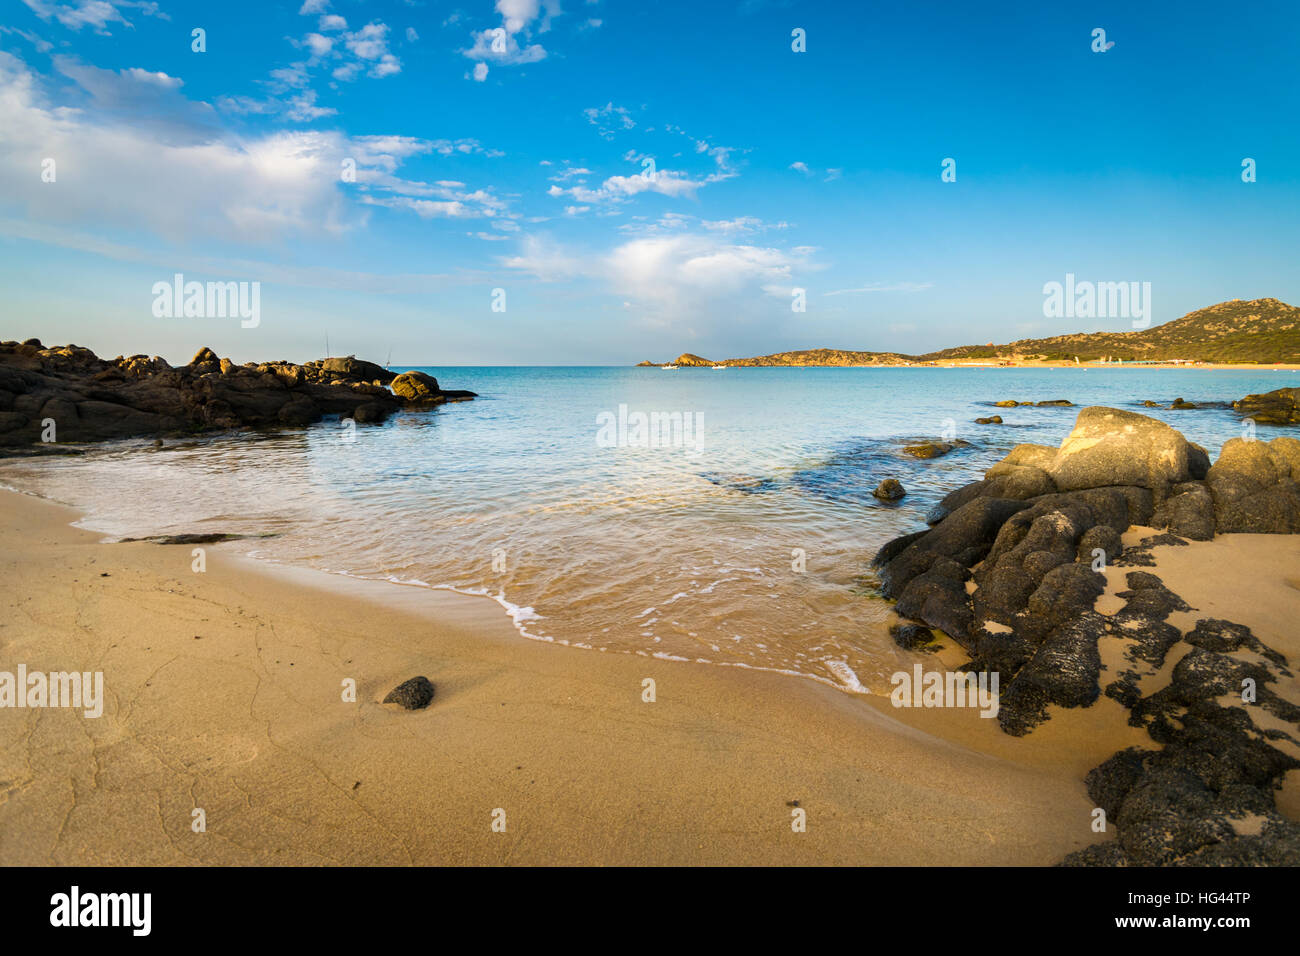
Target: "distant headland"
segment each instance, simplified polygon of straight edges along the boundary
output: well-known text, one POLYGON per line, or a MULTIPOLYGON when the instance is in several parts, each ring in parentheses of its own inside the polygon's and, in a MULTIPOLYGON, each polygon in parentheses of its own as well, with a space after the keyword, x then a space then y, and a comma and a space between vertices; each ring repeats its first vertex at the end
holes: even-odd
POLYGON ((642 361, 638 366, 718 367, 813 366, 918 366, 985 365, 1016 366, 1092 364, 1183 365, 1300 365, 1300 309, 1272 297, 1250 300, 1235 299, 1204 308, 1158 326, 1126 332, 1075 333, 1044 338, 1020 340, 1005 344, 964 345, 919 355, 820 348, 717 361, 687 352, 669 363, 642 361))

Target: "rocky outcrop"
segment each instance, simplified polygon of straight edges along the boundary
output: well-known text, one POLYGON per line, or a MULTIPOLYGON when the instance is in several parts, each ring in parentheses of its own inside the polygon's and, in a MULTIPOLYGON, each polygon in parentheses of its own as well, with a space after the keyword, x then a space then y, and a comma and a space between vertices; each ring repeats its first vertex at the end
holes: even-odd
POLYGON ((1300 865, 1300 826, 1277 812, 1274 795, 1284 774, 1300 766, 1291 754, 1300 740, 1300 709, 1271 689, 1281 675, 1290 675, 1285 658, 1258 640, 1247 627, 1218 619, 1200 619, 1185 636, 1163 620, 1171 611, 1189 608, 1151 575, 1136 571, 1127 576, 1130 586, 1121 624, 1138 639, 1126 653, 1128 667, 1105 692, 1131 711, 1130 724, 1144 728, 1161 749, 1128 748, 1091 770, 1086 779, 1089 795, 1118 831, 1116 840, 1068 855, 1065 865, 1300 865), (1138 690, 1139 681, 1159 671, 1172 655, 1178 655, 1167 684, 1143 697, 1138 690))
POLYGON ((1106 615, 1096 609, 1108 566, 1151 564, 1150 548, 1232 531, 1300 532, 1300 441, 1283 437, 1269 443, 1230 440, 1212 468, 1205 452, 1162 422, 1109 408, 1085 408, 1060 448, 1021 444, 977 481, 949 494, 929 515, 930 528, 888 542, 875 557, 881 590, 903 620, 893 631, 899 646, 917 650, 934 628, 958 642, 971 657, 962 671, 998 673, 1001 691, 997 719, 1005 733, 1022 736, 1050 717, 1051 708, 1089 707, 1104 694, 1122 705, 1163 749, 1124 751, 1092 771, 1087 782, 1091 796, 1118 828, 1118 840, 1071 855, 1067 864, 1133 864, 1300 863, 1300 827, 1277 813, 1272 795, 1283 774, 1300 766, 1277 742, 1300 746, 1300 708, 1270 690, 1280 675, 1290 676, 1285 660, 1239 624, 1204 618, 1185 634, 1169 622, 1170 614, 1193 610, 1149 571, 1128 571, 1122 609, 1106 615), (1108 637, 1123 639, 1125 661, 1116 674, 1103 670, 1099 642, 1108 637), (1125 550, 1121 534, 1134 525, 1170 530, 1125 550), (1236 706, 1245 685, 1258 694, 1236 706), (1155 674, 1169 674, 1166 685, 1152 689, 1155 674), (1253 721, 1251 707, 1262 708, 1268 716, 1253 721))
POLYGON ((375 364, 351 357, 323 359, 301 365, 285 362, 235 364, 206 348, 200 349, 188 365, 174 368, 161 358, 137 355, 102 361, 91 350, 72 345, 46 349, 38 340, 0 343, 0 446, 17 446, 45 442, 90 442, 152 435, 181 435, 213 430, 308 425, 332 414, 367 423, 381 422, 398 409, 475 397, 471 392, 442 392, 432 378, 433 388, 417 400, 394 394, 387 386, 399 376, 375 364))
POLYGON ((1241 414, 1260 424, 1280 425, 1293 424, 1300 424, 1300 388, 1282 388, 1266 393, 1252 394, 1233 402, 1233 408, 1241 414))
POLYGON ((1045 400, 1036 402, 1032 401, 1000 400, 993 403, 995 407, 1009 408, 1012 407, 1073 407, 1074 403, 1065 399, 1058 399, 1054 400, 1045 400))
POLYGON ((954 439, 950 441, 923 441, 906 444, 903 448, 904 453, 920 459, 931 459, 941 457, 960 447, 968 447, 969 443, 960 439, 954 439))

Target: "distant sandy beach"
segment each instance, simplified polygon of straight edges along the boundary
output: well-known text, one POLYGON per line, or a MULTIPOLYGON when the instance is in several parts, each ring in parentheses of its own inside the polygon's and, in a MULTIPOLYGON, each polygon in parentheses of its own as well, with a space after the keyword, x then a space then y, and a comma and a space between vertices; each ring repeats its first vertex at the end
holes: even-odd
POLYGON ((1146 737, 1105 711, 1111 701, 1050 721, 1027 739, 1011 739, 973 710, 894 710, 886 698, 850 695, 812 681, 770 673, 544 645, 519 637, 495 604, 471 597, 255 564, 208 546, 206 573, 191 572, 191 547, 140 543, 104 544, 98 535, 68 526, 78 514, 46 500, 0 492, 0 557, 7 586, 0 655, 7 669, 103 671, 106 688, 103 716, 93 720, 67 710, 0 709, 0 861, 7 865, 110 864, 1050 864, 1093 841, 1083 775, 1117 749, 1146 737), (419 673, 437 684, 429 709, 410 713, 379 703, 392 687, 419 673), (807 813, 807 832, 792 832, 794 802, 807 813), (342 703, 342 681, 356 679, 358 703, 342 703), (656 702, 641 701, 644 678, 656 681, 656 702), (206 833, 191 830, 195 808, 205 811, 206 833), (492 813, 505 810, 506 832, 492 832, 492 813))

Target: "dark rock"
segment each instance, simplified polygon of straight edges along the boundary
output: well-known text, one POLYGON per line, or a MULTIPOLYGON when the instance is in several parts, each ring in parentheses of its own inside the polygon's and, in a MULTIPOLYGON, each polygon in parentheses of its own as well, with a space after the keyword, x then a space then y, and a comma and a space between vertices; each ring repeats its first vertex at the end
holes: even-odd
POLYGON ((1205 541, 1213 538, 1216 525, 1214 500, 1207 486, 1198 480, 1175 485, 1170 495, 1156 507, 1152 519, 1152 527, 1166 528, 1174 534, 1194 540, 1205 541))
POLYGON ((319 421, 322 416, 318 406, 309 398, 305 396, 298 396, 285 403, 277 414, 278 421, 283 424, 293 426, 303 426, 319 421))
POLYGON ((983 425, 992 424, 1003 424, 1003 420, 1000 414, 988 417, 976 418, 974 423, 983 425))
POLYGON ((917 458, 928 459, 940 457, 947 454, 957 446, 953 443, 947 442, 925 442, 904 446, 903 452, 917 458))
POLYGON ((1016 674, 1001 694, 998 720, 1004 731, 1015 736, 1022 736, 1047 717, 1047 706, 1054 705, 1073 708, 1090 706, 1100 696, 1099 679, 1101 668, 1098 640, 1107 633, 1105 617, 1089 611, 1053 629, 1033 656, 1016 674))
MULTIPOLYGON (((236 365, 207 348, 200 349, 189 364, 175 369, 159 357, 139 355, 102 361, 87 349, 74 346, 46 349, 29 344, 0 343, 0 446, 19 446, 41 442, 43 418, 54 418, 57 442, 91 442, 142 436, 187 434, 203 430, 297 426, 318 422, 325 414, 379 422, 404 404, 382 384, 395 376, 378 366, 352 357, 320 360, 300 366, 282 362, 236 365)), ((473 392, 419 392, 417 387, 437 387, 432 377, 412 375, 419 398, 408 403, 419 407, 475 397, 473 392)))
POLYGON ((948 494, 927 513, 926 520, 928 524, 937 524, 954 511, 977 498, 986 497, 1026 500, 1054 492, 1055 486, 1045 472, 1033 466, 1010 466, 1006 469, 995 465, 997 472, 990 468, 991 477, 964 486, 948 494))
POLYGON ((881 568, 882 593, 889 597, 900 592, 903 585, 928 569, 939 556, 950 557, 969 567, 983 558, 1001 526, 1009 516, 1028 506, 1022 502, 996 498, 978 498, 956 510, 936 526, 913 541, 881 568))
POLYGON ((968 569, 951 558, 940 556, 933 561, 928 569, 907 582, 899 594, 896 606, 897 613, 904 617, 920 620, 942 631, 960 643, 967 644, 972 620, 972 613, 966 597, 965 582, 969 577, 968 569))
POLYGON ((144 542, 166 545, 191 545, 217 543, 248 538, 249 535, 230 533, 205 532, 207 533, 188 533, 152 536, 141 538, 128 537, 121 539, 119 543, 144 542))
POLYGON ((893 501, 901 499, 905 496, 906 492, 900 481, 890 478, 882 481, 872 493, 874 497, 884 501, 893 501))
POLYGON ((905 650, 930 652, 936 650, 938 645, 933 631, 930 627, 920 624, 905 622, 892 626, 890 632, 897 646, 905 650))
POLYGON ((922 530, 892 539, 880 548, 874 557, 871 563, 873 567, 881 567, 888 563, 913 544, 928 534, 929 530, 922 530))
POLYGON ((395 378, 396 374, 377 364, 357 359, 353 356, 337 358, 327 358, 320 361, 320 368, 334 377, 348 383, 358 382, 388 384, 395 378))
POLYGON ((1105 812, 1108 820, 1115 821, 1124 800, 1145 771, 1146 762, 1153 752, 1131 747, 1118 752, 1088 773, 1084 779, 1090 799, 1105 812))
POLYGON ((1123 545, 1120 533, 1108 525, 1102 524, 1094 526, 1083 533, 1079 540, 1078 551, 1078 560, 1090 564, 1099 556, 1096 552, 1100 551, 1105 564, 1109 565, 1119 558, 1123 550, 1123 545))
POLYGON ((1179 397, 1174 400, 1169 407, 1173 410, 1184 409, 1195 409, 1198 407, 1195 403, 1186 402, 1183 398, 1179 397))
POLYGON ((1266 393, 1252 394, 1233 402, 1233 408, 1243 415, 1260 424, 1284 425, 1300 423, 1300 388, 1282 388, 1266 393))
POLYGON ((1300 531, 1300 488, 1291 469, 1300 461, 1300 442, 1283 437, 1267 443, 1234 438, 1224 444, 1218 460, 1209 470, 1206 481, 1214 501, 1216 533, 1242 532, 1253 533, 1294 533, 1300 531))
POLYGON ((1040 401, 1034 404, 1038 407, 1073 407, 1074 403, 1068 400, 1060 399, 1056 400, 1052 400, 1040 401))
POLYGON ((1105 578, 1087 565, 1073 563, 1059 566, 1046 574, 1040 584, 1029 597, 1026 607, 1029 624, 1035 631, 1048 632, 1091 612, 1092 607, 1105 588, 1105 578))
POLYGON ((376 402, 370 402, 357 407, 353 416, 358 423, 376 423, 384 421, 391 414, 391 409, 386 405, 376 402))
POLYGON ((1200 481, 1205 479, 1211 466, 1210 458, 1207 450, 1203 446, 1189 441, 1188 462, 1188 468, 1190 476, 1194 480, 1200 481))
POLYGON ((384 698, 383 703, 394 703, 408 710, 416 710, 426 708, 434 697, 435 689, 434 685, 425 676, 417 676, 397 686, 384 698))

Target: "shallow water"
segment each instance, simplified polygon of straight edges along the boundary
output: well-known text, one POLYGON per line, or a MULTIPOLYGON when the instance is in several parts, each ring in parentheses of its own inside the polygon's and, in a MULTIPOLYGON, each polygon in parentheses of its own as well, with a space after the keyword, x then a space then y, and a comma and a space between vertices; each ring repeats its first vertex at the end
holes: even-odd
MULTIPOLYGON (((354 429, 329 420, 307 430, 225 436, 153 450, 146 441, 96 447, 83 456, 0 460, 0 482, 74 505, 87 513, 83 525, 115 537, 208 530, 276 535, 232 545, 267 560, 483 594, 498 600, 528 637, 602 649, 784 670, 851 688, 883 689, 904 658, 881 628, 890 606, 873 594, 867 564, 880 543, 923 525, 923 515, 945 492, 973 479, 1020 441, 1058 445, 1073 424, 1078 408, 991 408, 996 399, 1055 400, 1129 408, 1166 420, 1216 456, 1222 442, 1243 432, 1239 417, 1224 407, 1177 411, 1143 408, 1142 399, 1228 402, 1245 394, 1300 384, 1293 372, 1117 369, 863 368, 685 369, 680 368, 424 368, 448 388, 472 388, 481 398, 354 429), (635 412, 681 413, 696 428, 636 447, 635 412), (900 452, 907 439, 942 437, 970 442, 942 458, 922 462, 900 452), (886 477, 901 479, 909 494, 898 504, 881 504, 870 493, 886 477), (977 426, 972 419, 997 413, 1004 426, 977 426), (628 429, 618 430, 620 406, 626 406, 628 429)), ((1288 432, 1260 427, 1261 439, 1288 432)))

